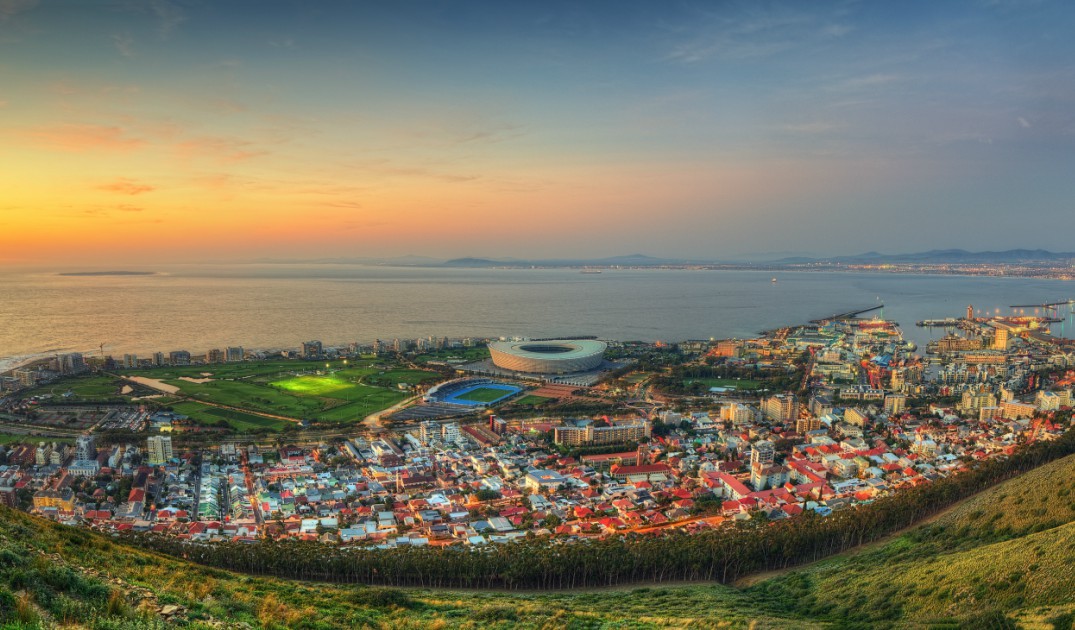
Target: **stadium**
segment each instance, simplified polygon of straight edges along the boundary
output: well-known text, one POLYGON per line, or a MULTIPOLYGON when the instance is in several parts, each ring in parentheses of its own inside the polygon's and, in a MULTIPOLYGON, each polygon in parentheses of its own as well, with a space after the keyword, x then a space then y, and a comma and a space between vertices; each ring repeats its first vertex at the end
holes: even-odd
POLYGON ((490 342, 488 347, 494 365, 502 369, 533 374, 569 374, 588 371, 600 367, 607 344, 603 342, 590 339, 582 340, 557 340, 510 342, 490 342))
POLYGON ((494 404, 522 391, 522 388, 488 379, 465 378, 446 382, 429 389, 424 396, 425 403, 443 403, 473 407, 481 407, 494 404))

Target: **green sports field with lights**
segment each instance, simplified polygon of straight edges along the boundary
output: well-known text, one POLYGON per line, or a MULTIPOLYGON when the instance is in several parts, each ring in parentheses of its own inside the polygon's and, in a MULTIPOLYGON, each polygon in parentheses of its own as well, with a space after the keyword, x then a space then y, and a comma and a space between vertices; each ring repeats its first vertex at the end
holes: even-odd
POLYGON ((270 383, 274 387, 299 396, 326 396, 341 395, 350 390, 355 389, 356 384, 339 376, 321 376, 305 375, 270 383))

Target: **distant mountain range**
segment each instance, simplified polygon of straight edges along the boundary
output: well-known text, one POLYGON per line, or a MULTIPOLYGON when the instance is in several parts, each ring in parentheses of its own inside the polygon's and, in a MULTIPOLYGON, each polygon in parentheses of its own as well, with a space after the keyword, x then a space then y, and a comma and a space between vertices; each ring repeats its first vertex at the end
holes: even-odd
POLYGON ((961 249, 942 249, 915 253, 885 254, 873 251, 860 254, 830 257, 790 256, 772 259, 760 254, 721 259, 690 259, 662 258, 637 254, 591 259, 578 258, 544 259, 465 257, 446 260, 423 256, 413 255, 385 258, 361 258, 339 257, 312 259, 282 259, 264 258, 250 261, 261 264, 339 264, 423 267, 481 268, 504 267, 647 267, 705 265, 720 265, 754 267, 788 266, 811 264, 999 264, 1056 262, 1075 259, 1075 252, 1055 252, 1039 249, 1020 249, 974 252, 961 249))
POLYGON ((692 261, 677 259, 657 258, 640 254, 632 254, 596 259, 552 259, 532 260, 476 258, 472 257, 453 259, 445 262, 443 266, 462 267, 492 267, 509 266, 518 267, 525 266, 558 267, 597 266, 601 267, 622 266, 651 266, 691 264, 692 261))
POLYGON ((499 259, 471 257, 454 259, 444 262, 443 266, 458 267, 498 267, 503 266, 520 267, 527 266, 550 267, 607 267, 616 266, 635 267, 697 265, 714 265, 777 266, 816 263, 841 264, 887 264, 908 263, 931 264, 975 264, 1061 261, 1075 259, 1075 252, 1053 252, 1045 250, 1016 249, 1003 251, 970 252, 962 249, 947 249, 905 254, 886 254, 871 252, 856 255, 819 258, 800 256, 786 257, 773 260, 712 259, 702 260, 659 258, 638 254, 595 259, 563 259, 541 260, 499 259))
POLYGON ((898 254, 883 254, 873 251, 857 255, 826 258, 811 258, 797 257, 780 259, 770 262, 778 264, 797 264, 815 262, 858 264, 883 263, 943 263, 955 264, 1041 262, 1068 260, 1075 258, 1075 252, 1055 252, 1039 249, 1017 249, 998 251, 971 252, 963 249, 944 249, 916 253, 898 254))

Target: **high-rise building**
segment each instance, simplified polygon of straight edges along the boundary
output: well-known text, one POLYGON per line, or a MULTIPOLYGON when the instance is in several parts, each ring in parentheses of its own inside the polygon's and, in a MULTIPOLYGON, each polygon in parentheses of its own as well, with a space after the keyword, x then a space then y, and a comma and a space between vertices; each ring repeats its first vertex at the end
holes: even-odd
POLYGON ((884 410, 891 415, 899 414, 903 412, 906 407, 907 396, 904 394, 889 394, 885 396, 884 405, 884 410))
POLYGON ((37 372, 31 369, 23 368, 14 370, 12 373, 19 385, 25 387, 30 387, 37 383, 37 372))
POLYGON ((151 466, 155 466, 164 464, 173 458, 173 454, 172 441, 170 436, 152 436, 147 439, 148 462, 151 466))
POLYGON ((999 322, 991 322, 991 326, 995 328, 995 333, 992 348, 996 350, 1007 350, 1009 345, 1011 333, 1011 328, 1006 324, 999 322))
POLYGON ((85 362, 82 354, 77 353, 58 354, 56 361, 58 371, 63 375, 79 373, 85 371, 88 367, 85 362))
POLYGON ((752 445, 751 450, 751 468, 759 466, 766 467, 773 465, 775 460, 775 448, 773 443, 767 440, 762 440, 752 445))
POLYGON ((125 354, 123 361, 123 367, 129 369, 134 369, 138 367, 138 360, 137 355, 133 354, 125 354))
POLYGON ((155 352, 152 357, 153 363, 154 366, 159 367, 165 365, 165 355, 161 352, 155 352))
POLYGON ((821 421, 819 417, 812 415, 804 418, 800 418, 796 420, 796 433, 802 435, 810 431, 821 429, 821 421))
POLYGON ((433 438, 439 435, 440 431, 438 424, 435 421, 429 420, 422 423, 419 430, 419 439, 422 444, 428 446, 433 438))
POLYGON ((211 364, 216 364, 224 362, 224 352, 218 348, 214 348, 207 352, 205 362, 211 364))
POLYGON ((35 464, 39 466, 48 465, 52 451, 52 447, 47 444, 40 444, 35 451, 35 464))
POLYGON ((76 460, 96 460, 97 454, 94 437, 91 435, 84 435, 78 437, 76 441, 76 460))
POLYGON ((452 444, 458 442, 461 436, 459 423, 451 422, 444 424, 441 428, 441 435, 442 439, 445 443, 452 444))
POLYGON ((723 421, 729 421, 736 425, 746 423, 752 422, 756 420, 756 411, 749 405, 742 403, 727 403, 720 408, 720 419, 723 421))
POLYGON ((241 347, 227 347, 225 360, 230 363, 235 362, 242 362, 245 356, 244 349, 241 347))
POLYGON ((751 449, 751 484, 759 491, 776 484, 783 483, 782 473, 783 469, 775 465, 775 448, 772 442, 763 440, 754 444, 751 449))
POLYGON ((171 365, 176 366, 190 365, 191 356, 189 352, 180 350, 181 351, 173 351, 169 353, 169 361, 171 365))
POLYGON ((783 421, 794 421, 798 416, 798 404, 795 395, 790 393, 778 394, 765 399, 762 404, 762 409, 763 413, 767 419, 778 422, 783 421))
POLYGON ((320 359, 323 355, 323 347, 321 341, 313 340, 302 343, 302 354, 305 359, 320 359))

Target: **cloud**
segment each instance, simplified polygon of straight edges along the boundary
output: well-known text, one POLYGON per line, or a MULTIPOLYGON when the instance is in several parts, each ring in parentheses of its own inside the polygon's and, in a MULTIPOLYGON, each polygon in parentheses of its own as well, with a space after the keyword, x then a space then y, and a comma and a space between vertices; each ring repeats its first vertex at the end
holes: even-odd
POLYGON ((1032 126, 1030 122, 1025 118, 1021 116, 1017 118, 1017 121, 1022 128, 1029 128, 1032 126))
POLYGON ((854 27, 844 24, 832 24, 825 27, 821 30, 821 36, 825 38, 839 38, 849 33, 854 30, 854 27))
POLYGON ((54 126, 38 127, 30 130, 26 135, 38 143, 51 148, 68 151, 130 151, 144 145, 145 141, 139 138, 129 138, 121 127, 89 124, 64 124, 54 126))
POLYGON ((133 47, 134 41, 133 37, 128 34, 114 34, 112 37, 113 41, 118 51, 125 57, 134 57, 134 51, 133 47))
POLYGON ((359 202, 345 201, 334 201, 332 202, 326 202, 324 205, 331 207, 343 208, 350 209, 362 209, 365 205, 359 202))
POLYGON ((114 181, 97 186, 97 189, 118 194, 131 195, 137 195, 155 190, 155 187, 147 184, 142 184, 126 178, 120 178, 114 181))
POLYGON ((664 56, 665 60, 690 64, 714 58, 737 60, 769 57, 814 42, 820 37, 829 38, 844 34, 844 30, 817 29, 817 17, 794 10, 788 9, 779 11, 770 11, 760 15, 745 10, 739 15, 731 15, 726 10, 719 13, 700 17, 701 31, 697 36, 673 46, 672 51, 664 56))
POLYGON ((150 8, 157 17, 159 21, 159 30, 161 37, 167 39, 175 28, 187 20, 185 13, 175 4, 166 0, 150 0, 150 8))
POLYGON ((19 13, 24 12, 36 6, 39 0, 0 0, 0 23, 4 23, 19 13))

